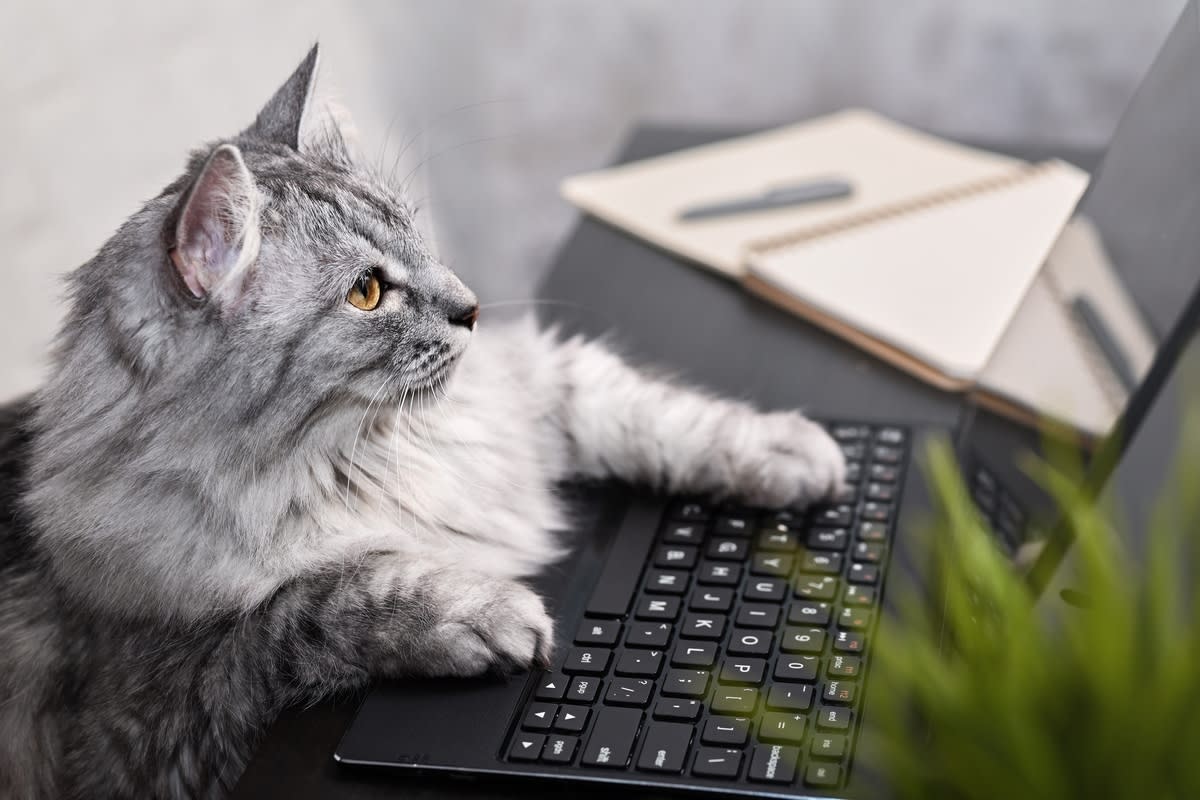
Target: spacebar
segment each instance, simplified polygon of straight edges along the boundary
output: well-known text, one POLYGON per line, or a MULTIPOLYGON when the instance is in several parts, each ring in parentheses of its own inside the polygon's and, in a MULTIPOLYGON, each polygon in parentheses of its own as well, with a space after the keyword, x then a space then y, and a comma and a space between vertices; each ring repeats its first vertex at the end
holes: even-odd
POLYGON ((631 510, 624 517, 609 553, 608 558, 585 609, 585 613, 595 616, 610 617, 622 617, 627 613, 653 541, 652 529, 647 530, 641 515, 631 510))

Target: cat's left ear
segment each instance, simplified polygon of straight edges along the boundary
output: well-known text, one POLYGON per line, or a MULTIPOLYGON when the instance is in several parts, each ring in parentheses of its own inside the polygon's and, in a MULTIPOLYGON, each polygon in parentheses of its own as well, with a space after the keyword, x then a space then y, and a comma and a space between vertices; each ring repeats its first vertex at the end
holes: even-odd
POLYGON ((279 88, 258 114, 253 124, 244 131, 245 135, 285 145, 299 151, 301 136, 301 127, 311 101, 319 59, 319 45, 315 43, 305 58, 283 85, 279 88))

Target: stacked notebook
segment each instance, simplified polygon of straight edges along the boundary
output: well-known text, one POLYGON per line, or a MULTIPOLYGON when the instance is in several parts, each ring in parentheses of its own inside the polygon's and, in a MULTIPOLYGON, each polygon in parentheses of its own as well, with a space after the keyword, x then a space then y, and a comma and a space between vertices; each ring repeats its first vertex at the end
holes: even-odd
MULTIPOLYGON (((1086 173, 1059 160, 1036 164, 948 142, 910 129, 868 111, 849 110, 820 119, 566 179, 562 192, 578 207, 649 242, 738 281, 748 289, 937 386, 954 391, 980 390, 994 407, 1026 422, 1049 416, 1092 434, 1105 433, 1125 402, 1095 352, 1095 343, 1076 336, 1070 294, 1041 270, 1087 184, 1086 173), (680 212, 706 203, 756 195, 777 186, 827 178, 844 179, 854 188, 848 197, 705 219, 681 220, 680 212), (1055 337, 1056 347, 1045 347, 1045 337, 1055 337)), ((1154 345, 1094 239, 1084 231, 1074 238, 1099 256, 1097 287, 1088 293, 1127 339, 1126 348, 1138 370, 1154 345)))

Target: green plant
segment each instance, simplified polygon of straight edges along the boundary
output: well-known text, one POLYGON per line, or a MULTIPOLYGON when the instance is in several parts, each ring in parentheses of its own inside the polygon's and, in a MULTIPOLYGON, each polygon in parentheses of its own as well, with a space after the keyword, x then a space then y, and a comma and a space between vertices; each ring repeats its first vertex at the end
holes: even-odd
POLYGON ((927 605, 905 596, 895 625, 882 626, 872 678, 885 683, 878 712, 884 722, 880 735, 864 743, 882 753, 888 785, 897 796, 909 798, 1200 798, 1200 594, 1191 583, 1200 570, 1200 406, 1193 405, 1182 426, 1181 454, 1147 524, 1150 543, 1141 561, 1127 554, 1116 509, 1092 500, 1080 489, 1082 468, 1062 447, 1047 460, 1029 461, 1028 472, 1054 497, 1076 539, 1077 572, 1074 583, 1090 601, 1083 611, 1048 616, 1008 561, 994 548, 962 482, 950 445, 941 441, 927 450, 926 468, 934 486, 939 510, 930 525, 937 589, 945 596, 944 629, 940 631, 927 605), (942 632, 953 645, 941 646, 942 632))

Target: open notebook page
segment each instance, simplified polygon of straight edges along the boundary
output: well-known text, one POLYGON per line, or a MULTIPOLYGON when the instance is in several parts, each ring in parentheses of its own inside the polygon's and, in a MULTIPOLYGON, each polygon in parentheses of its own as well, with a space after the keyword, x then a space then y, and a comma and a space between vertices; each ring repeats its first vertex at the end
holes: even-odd
POLYGON ((892 359, 931 381, 930 370, 943 379, 933 381, 949 388, 967 389, 975 381, 1087 184, 1087 174, 1062 162, 1050 162, 998 187, 789 246, 756 253, 749 260, 747 286, 800 313, 829 321, 875 340, 908 359, 892 359))
POLYGON ((744 250, 748 243, 832 222, 949 188, 1008 174, 1024 165, 1018 160, 958 145, 912 130, 869 111, 848 110, 810 121, 570 178, 562 183, 562 193, 576 206, 655 245, 734 277, 741 275, 744 250), (770 187, 827 177, 845 178, 853 184, 855 194, 845 199, 683 223, 676 218, 682 210, 704 203, 760 194, 770 187))

